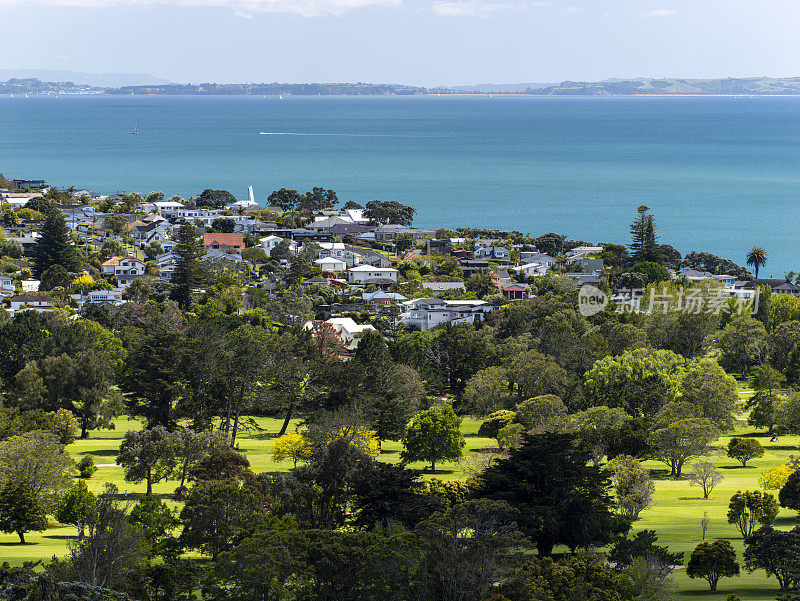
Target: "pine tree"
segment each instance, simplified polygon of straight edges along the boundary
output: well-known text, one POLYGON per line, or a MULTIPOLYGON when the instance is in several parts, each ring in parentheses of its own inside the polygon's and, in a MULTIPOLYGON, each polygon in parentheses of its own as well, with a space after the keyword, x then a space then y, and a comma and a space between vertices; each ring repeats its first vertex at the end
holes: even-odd
POLYGON ((59 265, 69 272, 76 272, 80 270, 81 262, 77 252, 70 240, 69 230, 63 215, 58 205, 51 202, 46 208, 45 213, 46 217, 40 232, 40 236, 35 247, 34 258, 34 273, 39 279, 50 268, 55 265, 59 265))
POLYGON ((177 243, 173 250, 175 257, 175 269, 172 280, 173 286, 171 296, 184 310, 189 306, 192 290, 200 284, 201 274, 199 260, 203 252, 202 248, 197 238, 196 228, 190 224, 183 224, 178 230, 176 236, 177 243))
POLYGON ((634 262, 647 261, 660 262, 657 243, 658 237, 656 234, 657 227, 653 216, 648 214, 649 207, 642 205, 637 208, 639 216, 631 225, 630 229, 632 240, 629 246, 631 250, 631 256, 634 262))

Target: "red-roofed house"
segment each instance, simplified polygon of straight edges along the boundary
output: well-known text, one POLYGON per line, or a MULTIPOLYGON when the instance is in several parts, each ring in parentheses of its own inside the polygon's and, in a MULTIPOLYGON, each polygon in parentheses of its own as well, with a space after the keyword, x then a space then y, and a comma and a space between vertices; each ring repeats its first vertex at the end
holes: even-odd
POLYGON ((142 260, 129 256, 122 257, 116 256, 112 256, 106 261, 102 263, 102 273, 116 277, 118 284, 122 287, 129 285, 132 281, 141 277, 145 274, 146 269, 145 264, 142 260))
POLYGON ((244 247, 243 237, 242 233, 204 233, 204 246, 207 252, 211 250, 216 250, 232 254, 241 253, 244 247))

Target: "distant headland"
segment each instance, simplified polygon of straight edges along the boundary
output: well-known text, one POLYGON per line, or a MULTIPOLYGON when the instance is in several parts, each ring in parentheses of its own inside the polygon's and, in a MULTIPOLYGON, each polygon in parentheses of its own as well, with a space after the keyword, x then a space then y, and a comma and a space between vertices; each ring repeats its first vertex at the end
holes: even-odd
POLYGON ((665 78, 611 79, 593 82, 564 81, 560 83, 497 84, 470 85, 446 87, 425 87, 400 84, 352 83, 246 83, 228 84, 206 83, 163 83, 157 82, 133 85, 105 86, 78 81, 44 81, 35 77, 14 77, 0 83, 0 95, 47 95, 70 94, 238 96, 256 95, 309 96, 359 95, 368 96, 449 94, 490 94, 494 95, 515 94, 538 96, 623 96, 646 95, 760 95, 767 96, 800 95, 800 77, 779 78, 765 77, 701 79, 665 78))

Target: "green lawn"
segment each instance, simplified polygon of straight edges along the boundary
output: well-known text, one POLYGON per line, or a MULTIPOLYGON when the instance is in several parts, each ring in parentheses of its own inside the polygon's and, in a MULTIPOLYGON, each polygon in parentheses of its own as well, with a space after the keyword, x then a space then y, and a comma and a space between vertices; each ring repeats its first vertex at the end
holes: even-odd
MULTIPOLYGON (((673 480, 667 477, 665 466, 657 462, 646 462, 656 481, 656 506, 642 513, 642 519, 635 524, 634 530, 646 528, 655 529, 659 535, 659 542, 688 555, 701 538, 700 520, 706 510, 711 521, 707 538, 729 538, 741 560, 742 540, 737 530, 725 520, 730 496, 738 490, 755 489, 762 468, 785 463, 791 453, 798 454, 799 437, 781 436, 779 441, 770 444, 769 438, 740 422, 736 434, 756 435, 767 451, 763 458, 752 460, 745 469, 737 462, 726 457, 723 450, 729 439, 721 438, 716 445, 718 453, 711 458, 726 477, 713 492, 710 499, 703 501, 701 489, 690 486, 687 479, 673 480)), ((77 441, 68 449, 78 459, 85 454, 92 454, 99 466, 97 473, 88 482, 90 489, 99 493, 106 482, 112 482, 133 498, 145 490, 144 483, 136 485, 124 481, 122 471, 114 462, 120 440, 126 430, 142 426, 134 420, 119 419, 115 430, 91 432, 91 439, 77 441)), ((772 601, 776 598, 775 580, 766 578, 762 571, 749 574, 745 571, 737 578, 721 580, 717 596, 710 595, 705 580, 692 580, 687 578, 683 569, 674 574, 683 600, 705 597, 722 598, 734 591, 744 601, 772 601)), ((12 563, 40 559, 47 560, 54 555, 62 555, 77 532, 71 527, 54 526, 42 533, 27 533, 27 545, 18 545, 16 535, 0 535, 3 559, 12 563)), ((276 463, 269 457, 274 438, 245 436, 240 439, 240 448, 246 452, 254 471, 288 471, 292 465, 291 461, 276 463)), ((496 445, 494 440, 476 436, 480 421, 468 418, 462 423, 467 442, 466 453, 473 453, 496 445)), ((438 467, 436 475, 426 473, 425 478, 460 479, 467 477, 460 464, 444 462, 438 467)), ((397 463, 401 444, 390 441, 383 444, 381 460, 397 463)), ((777 528, 790 529, 796 524, 795 512, 782 509, 776 524, 777 528)), ((275 433, 280 429, 281 419, 259 418, 259 425, 269 433, 275 433)), ((153 491, 168 497, 177 485, 174 481, 156 483, 153 491)), ((417 463, 411 467, 424 468, 425 464, 417 463)), ((687 473, 692 469, 690 464, 683 469, 687 473)))

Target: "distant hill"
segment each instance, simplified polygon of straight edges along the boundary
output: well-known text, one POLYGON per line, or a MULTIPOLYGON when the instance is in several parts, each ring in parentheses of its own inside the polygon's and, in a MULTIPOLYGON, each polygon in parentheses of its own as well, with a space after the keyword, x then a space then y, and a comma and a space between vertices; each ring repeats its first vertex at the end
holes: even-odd
POLYGON ((474 93, 523 93, 530 89, 540 89, 558 85, 550 81, 550 83, 526 83, 504 84, 485 84, 465 85, 451 86, 447 88, 442 88, 447 90, 474 93))
POLYGON ((647 95, 800 95, 800 77, 781 78, 753 77, 747 78, 704 79, 682 79, 678 78, 617 80, 611 79, 599 82, 582 82, 566 81, 548 87, 529 90, 525 93, 536 95, 577 95, 582 96, 647 95))
POLYGON ((105 88, 111 87, 170 84, 169 80, 147 74, 113 73, 106 73, 98 74, 70 71, 38 69, 0 69, 0 81, 11 79, 37 79, 43 82, 71 82, 78 85, 85 85, 105 88))

